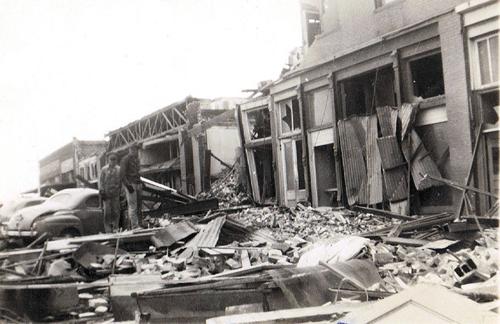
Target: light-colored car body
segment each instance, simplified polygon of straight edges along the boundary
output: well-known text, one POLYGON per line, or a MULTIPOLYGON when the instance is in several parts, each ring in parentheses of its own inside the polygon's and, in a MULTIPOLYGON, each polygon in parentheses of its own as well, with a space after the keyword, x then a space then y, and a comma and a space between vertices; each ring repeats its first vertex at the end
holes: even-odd
POLYGON ((9 238, 16 238, 33 239, 45 233, 50 237, 88 235, 104 232, 103 214, 98 191, 94 189, 86 188, 73 188, 62 190, 54 195, 41 204, 36 206, 25 208, 17 212, 8 222, 6 231, 9 238))
POLYGON ((47 200, 47 198, 38 196, 34 196, 30 195, 31 196, 20 196, 14 199, 8 201, 3 204, 0 208, 0 223, 5 224, 9 221, 12 216, 18 211, 26 207, 29 207, 41 204, 42 203, 47 200))

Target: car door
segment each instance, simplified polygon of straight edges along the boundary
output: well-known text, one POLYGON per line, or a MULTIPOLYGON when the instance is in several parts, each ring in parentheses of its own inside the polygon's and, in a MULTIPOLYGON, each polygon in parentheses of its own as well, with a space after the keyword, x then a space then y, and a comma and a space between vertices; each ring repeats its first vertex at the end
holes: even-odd
POLYGON ((80 234, 84 235, 95 234, 100 232, 104 232, 103 212, 98 194, 92 194, 83 201, 77 213, 81 221, 82 225, 83 233, 80 234))

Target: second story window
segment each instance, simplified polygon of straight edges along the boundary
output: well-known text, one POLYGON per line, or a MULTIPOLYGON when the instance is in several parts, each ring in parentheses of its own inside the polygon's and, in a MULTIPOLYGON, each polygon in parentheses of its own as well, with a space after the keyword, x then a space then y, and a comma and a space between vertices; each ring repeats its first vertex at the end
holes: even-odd
POLYGON ((475 43, 479 68, 479 81, 481 86, 492 84, 498 82, 498 70, 499 66, 498 55, 498 34, 497 34, 484 37, 476 40, 475 43))
POLYGON ((424 99, 434 97, 445 94, 442 63, 441 53, 437 53, 410 61, 410 68, 412 80, 413 94, 416 97, 421 97, 424 99))
POLYGON ((305 16, 306 20, 307 32, 307 46, 311 46, 315 39, 316 35, 320 34, 321 32, 320 15, 317 13, 310 12, 306 12, 305 16))

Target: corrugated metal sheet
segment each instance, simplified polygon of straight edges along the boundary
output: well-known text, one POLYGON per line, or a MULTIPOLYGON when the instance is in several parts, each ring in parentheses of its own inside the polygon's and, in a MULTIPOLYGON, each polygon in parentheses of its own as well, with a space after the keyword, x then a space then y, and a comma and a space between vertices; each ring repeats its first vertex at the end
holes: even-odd
POLYGON ((168 247, 181 240, 185 239, 199 231, 196 228, 192 223, 188 222, 180 222, 173 224, 167 226, 163 229, 157 232, 151 239, 157 248, 168 247))
POLYGON ((359 123, 359 120, 352 122, 353 118, 349 120, 339 120, 338 125, 339 137, 342 155, 343 173, 346 190, 346 194, 349 206, 357 202, 359 190, 366 175, 366 169, 363 154, 363 146, 358 139, 358 136, 354 125, 359 123))
POLYGON ((404 103, 399 110, 399 118, 401 122, 401 139, 405 138, 408 131, 408 130, 412 128, 414 123, 417 111, 417 106, 408 103, 404 103))
POLYGON ((377 107, 376 109, 382 136, 388 136, 396 134, 396 128, 398 112, 396 108, 389 106, 385 106, 381 107, 377 107))
POLYGON ((382 164, 383 169, 386 170, 400 166, 405 163, 403 157, 397 138, 393 135, 382 137, 377 139, 377 142, 382 164))
POLYGON ((414 130, 411 134, 412 143, 412 147, 414 147, 413 142, 421 144, 415 150, 412 155, 411 168, 411 172, 415 186, 418 191, 421 191, 432 187, 441 185, 440 183, 434 180, 428 179, 424 180, 423 175, 428 174, 437 177, 442 177, 435 163, 418 135, 414 130))
POLYGON ((223 226, 226 220, 226 216, 221 216, 211 221, 190 241, 184 246, 189 247, 215 247, 219 238, 220 233, 223 226))
POLYGON ((382 176, 381 159, 377 144, 378 133, 377 120, 377 115, 372 115, 367 119, 366 138, 366 164, 367 172, 366 183, 364 187, 361 187, 366 189, 361 191, 365 193, 363 196, 360 192, 360 203, 369 204, 371 205, 383 202, 383 183, 382 176))
POLYGON ((398 167, 388 170, 384 170, 384 179, 386 190, 387 199, 391 202, 395 202, 403 200, 407 198, 407 186, 408 188, 407 179, 407 167, 398 167))

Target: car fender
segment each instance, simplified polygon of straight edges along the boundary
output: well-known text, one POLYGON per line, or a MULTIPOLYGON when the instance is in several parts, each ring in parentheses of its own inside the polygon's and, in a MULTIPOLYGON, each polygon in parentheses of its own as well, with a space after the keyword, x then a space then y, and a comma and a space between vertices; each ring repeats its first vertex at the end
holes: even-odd
POLYGON ((45 232, 53 236, 57 236, 66 229, 73 228, 77 230, 81 233, 83 229, 82 227, 81 220, 75 215, 70 211, 65 212, 59 212, 55 214, 41 218, 40 220, 36 220, 33 224, 33 229, 37 231, 39 235, 40 234, 45 232))

